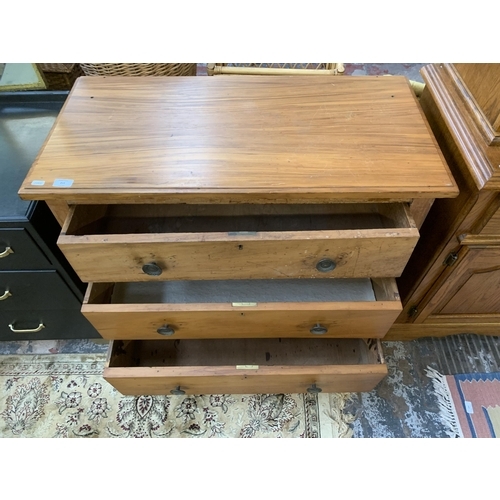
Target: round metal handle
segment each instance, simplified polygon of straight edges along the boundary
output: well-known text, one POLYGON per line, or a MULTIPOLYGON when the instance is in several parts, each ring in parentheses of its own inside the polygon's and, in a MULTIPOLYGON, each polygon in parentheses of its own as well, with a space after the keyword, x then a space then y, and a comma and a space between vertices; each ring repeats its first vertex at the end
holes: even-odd
POLYGON ((332 260, 328 258, 324 258, 326 259, 321 259, 316 265, 316 269, 321 272, 329 272, 335 269, 336 265, 336 263, 332 260))
POLYGON ((9 290, 5 290, 4 294, 1 296, 0 297, 0 301, 6 300, 8 297, 12 296, 12 295, 9 290))
POLYGON ((322 392, 322 389, 316 386, 316 384, 312 384, 312 386, 306 389, 308 393, 317 394, 322 392))
POLYGON ((310 331, 312 334, 321 335, 326 334, 328 331, 329 330, 325 327, 319 324, 316 324, 315 326, 310 329, 310 331))
POLYGON ((186 392, 182 390, 181 391, 180 386, 175 387, 177 388, 171 390, 170 393, 173 395, 184 395, 185 393, 186 392))
POLYGON ((175 329, 167 324, 162 326, 157 329, 157 333, 161 335, 169 336, 174 334, 175 333, 175 329))
POLYGON ((0 258, 4 258, 8 256, 9 254, 13 254, 14 252, 12 248, 8 246, 7 246, 5 250, 1 253, 0 254, 0 258))
POLYGON ((158 276, 162 274, 162 270, 160 266, 153 262, 145 264, 142 267, 142 271, 146 274, 152 276, 158 276))
POLYGON ((40 323, 38 327, 34 329, 15 329, 13 324, 12 322, 9 326, 10 330, 15 333, 36 333, 41 331, 46 326, 42 323, 40 323))

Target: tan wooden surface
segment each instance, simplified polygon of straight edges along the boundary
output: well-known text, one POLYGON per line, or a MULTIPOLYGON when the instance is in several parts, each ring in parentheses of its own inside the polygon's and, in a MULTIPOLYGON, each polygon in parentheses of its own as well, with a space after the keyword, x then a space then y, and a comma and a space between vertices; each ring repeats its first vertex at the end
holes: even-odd
MULTIPOLYGON (((421 72, 427 85, 419 101, 461 191, 457 198, 436 200, 421 230, 421 237, 410 260, 398 283, 404 306, 403 311, 386 336, 385 340, 406 340, 420 337, 449 335, 467 333, 498 335, 500 331, 500 303, 498 298, 500 283, 500 220, 499 216, 500 202, 498 169, 500 148, 490 145, 481 125, 485 118, 476 112, 479 108, 472 94, 462 80, 453 65, 426 66, 421 72), (446 265, 447 258, 452 254, 457 255, 454 265, 446 265)), ((488 71, 489 65, 476 65, 473 86, 480 83, 480 66, 488 71)), ((485 73, 485 91, 492 80, 485 73)))
POLYGON ((114 342, 110 345, 107 365, 104 371, 104 378, 124 394, 167 394, 178 386, 188 394, 233 393, 271 393, 284 391, 295 393, 305 392, 313 383, 326 392, 346 392, 369 391, 387 374, 387 367, 377 359, 377 353, 371 350, 361 341, 336 341, 322 340, 306 341, 269 339, 257 341, 218 341, 208 345, 195 341, 181 342, 176 345, 170 342, 144 342, 140 343, 114 342))
POLYGON ((397 302, 383 303, 321 303, 306 307, 302 304, 290 302, 285 304, 260 304, 256 307, 236 308, 231 309, 230 305, 201 304, 180 310, 169 307, 141 307, 132 305, 82 306, 82 312, 105 339, 156 339, 164 337, 156 332, 158 328, 167 324, 176 332, 170 338, 239 338, 289 337, 304 338, 313 337, 309 330, 318 323, 329 331, 321 337, 342 338, 382 338, 400 313, 401 307, 397 302), (274 310, 281 306, 281 310, 274 310))
POLYGON ((489 220, 482 230, 480 234, 487 235, 496 235, 500 238, 500 209, 497 209, 493 215, 489 220))
POLYGON ((468 88, 459 85, 460 81, 452 65, 443 65, 433 64, 423 68, 421 72, 426 84, 426 93, 431 94, 426 100, 432 99, 436 108, 432 112, 438 120, 444 123, 445 128, 441 127, 437 130, 436 136, 443 134, 451 134, 451 139, 469 170, 469 174, 476 184, 478 189, 500 190, 500 172, 498 166, 500 162, 500 147, 496 147, 485 138, 483 129, 478 126, 475 115, 470 106, 470 100, 467 96, 468 88))
POLYGON ((460 315, 482 315, 486 314, 495 315, 500 321, 500 246, 487 248, 470 248, 458 262, 447 280, 436 293, 423 312, 424 315, 431 313, 433 317, 442 316, 449 319, 449 315, 457 315, 456 321, 460 321, 460 315))
POLYGON ((63 200, 47 200, 47 204, 62 228, 69 215, 69 207, 67 203, 63 200))
POLYGON ((388 374, 386 365, 356 366, 345 366, 337 367, 321 366, 302 369, 296 367, 289 369, 279 367, 258 370, 259 374, 252 370, 244 371, 226 367, 190 370, 189 368, 104 368, 103 378, 124 395, 169 395, 171 390, 179 386, 188 394, 217 394, 222 392, 230 394, 291 393, 305 393, 314 383, 325 392, 369 392, 388 374))
POLYGON ((164 304, 160 303, 134 304, 110 304, 111 285, 98 283, 90 284, 81 310, 105 339, 166 339, 189 338, 263 338, 287 337, 308 338, 314 337, 349 338, 379 338, 383 337, 400 312, 401 306, 394 280, 376 280, 374 285, 377 301, 355 302, 271 302, 242 306, 225 303, 164 304), (157 334, 157 329, 167 324, 175 330, 174 335, 167 337, 157 334), (309 332, 317 323, 329 329, 326 334, 318 336, 309 332))
POLYGON ((263 233, 256 235, 229 236, 225 233, 164 235, 59 236, 58 245, 83 282, 132 281, 145 281, 171 279, 306 278, 320 277, 352 278, 359 277, 396 277, 401 274, 418 239, 418 231, 414 229, 402 229, 395 232, 383 230, 347 231, 325 231, 297 233, 263 233), (316 265, 323 258, 332 259, 336 264, 335 270, 327 272, 317 271, 316 265), (161 276, 149 276, 142 271, 143 264, 155 262, 162 270, 161 276))
POLYGON ((132 205, 118 206, 85 205, 73 207, 57 243, 81 279, 88 282, 165 280, 172 279, 302 278, 321 277, 349 278, 362 277, 395 277, 401 274, 418 239, 418 231, 407 207, 402 204, 357 205, 344 204, 340 205, 315 205, 306 210, 296 205, 270 205, 256 206, 236 205, 193 206, 188 210, 183 206, 132 205), (321 272, 316 269, 317 262, 325 258, 333 260, 337 266, 331 272, 321 272), (143 265, 151 262, 161 267, 162 275, 151 277, 142 271, 143 265))
POLYGON ((490 124, 494 131, 496 136, 500 136, 500 64, 484 63, 454 63, 454 67, 468 89, 478 108, 484 115, 490 124))
POLYGON ((499 196, 497 192, 479 188, 485 183, 493 166, 489 159, 481 153, 481 137, 477 131, 475 136, 471 130, 472 125, 463 115, 465 108, 457 106, 458 96, 447 74, 433 65, 421 71, 427 84, 420 100, 424 112, 452 170, 455 179, 460 190, 459 196, 453 199, 436 199, 432 207, 427 219, 420 231, 420 239, 398 283, 404 308, 397 322, 402 323, 423 322, 422 312, 431 313, 426 306, 453 270, 443 264, 449 253, 460 251, 462 239, 468 240, 475 234, 483 234, 483 229, 498 208, 499 196), (410 318, 409 312, 416 306, 418 313, 410 318))
POLYGON ((345 78, 288 76, 221 76, 216 78, 108 77, 82 77, 76 83, 44 149, 35 162, 20 190, 23 199, 53 199, 79 203, 141 203, 147 200, 158 204, 178 201, 220 203, 224 201, 251 202, 264 199, 288 202, 298 199, 314 203, 350 199, 408 200, 414 198, 453 197, 457 192, 453 179, 427 128, 407 80, 403 77, 353 77, 345 78), (58 179, 68 180, 69 187, 54 187, 58 179), (32 181, 45 181, 43 186, 32 185, 32 181))

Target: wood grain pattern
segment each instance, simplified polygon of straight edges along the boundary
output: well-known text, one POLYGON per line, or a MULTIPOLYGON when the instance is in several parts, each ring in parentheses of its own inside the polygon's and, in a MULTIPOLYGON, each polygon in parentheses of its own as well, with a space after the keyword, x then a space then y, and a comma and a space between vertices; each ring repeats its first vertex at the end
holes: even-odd
POLYGON ((470 248, 455 266, 451 275, 432 299, 427 307, 431 311, 433 316, 448 316, 449 323, 449 315, 456 315, 459 321, 460 315, 481 314, 494 314, 500 321, 500 246, 488 248, 470 248))
MULTIPOLYGON (((322 349, 318 349, 318 342, 314 341, 308 346, 303 341, 294 345, 298 340, 289 339, 281 345, 282 354, 275 352, 281 343, 278 339, 262 341, 240 341, 236 344, 232 341, 225 341, 220 345, 211 345, 209 356, 205 351, 201 357, 187 353, 186 359, 179 364, 178 357, 182 357, 183 345, 175 344, 175 358, 168 354, 173 343, 163 342, 157 347, 131 344, 127 349, 133 352, 115 355, 114 351, 122 351, 122 343, 110 345, 109 364, 104 369, 103 377, 123 394, 137 395, 144 394, 167 394, 178 386, 188 394, 210 394, 219 392, 240 394, 257 393, 277 393, 282 392, 303 393, 314 383, 325 392, 346 392, 369 391, 387 374, 387 366, 378 361, 376 355, 368 356, 367 347, 362 348, 362 344, 356 344, 362 352, 348 354, 347 348, 343 349, 341 340, 338 346, 331 346, 326 339, 322 349), (144 349, 157 350, 156 358, 150 359, 144 349), (241 369, 235 365, 254 365, 253 369, 241 369), (147 356, 143 364, 140 355, 147 356), (214 349, 217 360, 213 359, 214 349), (355 364, 347 364, 352 359, 355 364), (336 353, 339 348, 343 353, 336 353)), ((199 351, 196 344, 189 348, 199 351)))
POLYGON ((305 393, 314 383, 326 393, 345 392, 369 392, 388 374, 387 365, 359 366, 344 365, 340 367, 318 366, 302 369, 298 367, 290 368, 276 367, 272 369, 260 369, 257 374, 253 370, 243 371, 228 367, 190 370, 186 368, 104 368, 103 377, 123 395, 169 395, 170 391, 179 387, 187 394, 248 394, 305 393))
POLYGON ((246 205, 233 206, 219 205, 210 210, 200 206, 187 210, 180 207, 163 207, 140 205, 134 214, 130 212, 131 206, 77 206, 73 208, 58 240, 58 245, 81 279, 86 282, 167 280, 173 279, 304 278, 320 277, 350 278, 361 277, 395 277, 401 274, 418 240, 418 232, 406 206, 389 204, 371 205, 366 203, 364 210, 350 205, 317 205, 315 210, 305 210, 295 205, 284 206, 257 206, 252 211, 246 205), (337 266, 330 272, 319 271, 316 267, 320 259, 331 258, 337 266), (162 275, 153 277, 143 272, 142 266, 151 262, 161 267, 162 275))
POLYGON ((311 203, 349 199, 401 199, 457 196, 456 186, 432 139, 405 77, 352 77, 333 80, 329 77, 221 76, 217 78, 172 78, 82 77, 77 81, 44 149, 21 187, 20 194, 24 199, 61 199, 71 202, 107 203, 112 202, 142 203, 143 196, 155 203, 168 203, 171 195, 186 201, 204 199, 209 203, 254 201, 261 198, 309 199, 311 203), (71 187, 60 188, 52 186, 56 179, 71 179, 71 187), (44 186, 32 186, 34 180, 45 180, 44 186))
POLYGON ((424 67, 421 72, 425 82, 427 91, 431 94, 437 108, 437 112, 450 130, 457 147, 461 154, 478 189, 487 189, 496 190, 500 189, 500 148, 488 145, 474 119, 471 115, 469 107, 465 104, 466 98, 463 94, 464 89, 457 86, 456 81, 453 77, 453 72, 445 65, 434 64, 424 67))
MULTIPOLYGON (((472 172, 478 170, 470 161, 470 153, 464 154, 464 146, 456 132, 461 128, 466 128, 467 124, 463 121, 450 125, 449 119, 450 113, 441 111, 441 106, 450 99, 441 99, 434 91, 435 81, 431 77, 421 97, 420 103, 447 162, 451 169, 460 192, 455 199, 436 199, 420 231, 420 238, 398 283, 404 307, 403 311, 398 319, 398 323, 422 321, 421 315, 431 297, 445 278, 446 268, 443 263, 448 255, 459 250, 463 235, 476 234, 480 233, 498 205, 498 193, 477 188, 477 178, 472 172), (418 311, 412 318, 408 314, 416 306, 418 311)), ((442 90, 448 88, 441 82, 438 87, 442 90)), ((422 74, 426 78, 428 66, 422 74)))
POLYGON ((110 303, 110 284, 90 284, 81 311, 105 339, 234 338, 312 337, 311 328, 318 324, 327 328, 327 332, 321 338, 382 338, 402 310, 394 280, 377 281, 378 294, 382 298, 372 302, 351 301, 341 302, 260 302, 247 306, 236 306, 231 303, 172 303, 118 304, 110 303), (167 324, 175 330, 174 336, 166 337, 158 334, 157 329, 167 324))
POLYGON ((498 165, 500 148, 488 146, 478 120, 477 107, 471 93, 453 66, 444 64, 425 67, 422 72, 426 85, 420 103, 461 192, 457 198, 436 200, 421 228, 421 237, 398 284, 405 308, 385 338, 392 340, 401 340, 432 335, 440 336, 461 333, 498 334, 500 306, 497 299, 499 255, 497 249, 500 242, 498 217, 500 197, 498 190, 498 165), (458 260, 451 268, 444 263, 451 252, 457 254, 458 260))
MULTIPOLYGON (((492 216, 488 221, 479 234, 486 235, 497 235, 500 239, 500 208, 497 208, 492 216)), ((500 201, 500 195, 499 197, 499 203, 500 201)))
MULTIPOLYGON (((482 114, 489 124, 493 132, 492 142, 500 139, 500 64, 470 63, 456 63, 452 65, 462 80, 467 89, 470 94, 470 100, 471 112, 475 114, 482 114)), ((483 116, 478 116, 477 121, 483 120, 483 116)))
POLYGON ((165 235, 93 236, 59 236, 58 245, 83 282, 128 281, 145 281, 169 279, 178 279, 299 278, 334 277, 338 278, 375 277, 395 277, 401 274, 418 239, 418 231, 410 229, 402 229, 395 232, 383 230, 349 231, 312 231, 301 234, 292 232, 231 236, 226 233, 165 235), (316 265, 323 258, 332 259, 336 264, 335 270, 328 272, 317 271, 316 265), (162 273, 158 276, 151 276, 144 273, 141 267, 152 262, 161 267, 162 273))

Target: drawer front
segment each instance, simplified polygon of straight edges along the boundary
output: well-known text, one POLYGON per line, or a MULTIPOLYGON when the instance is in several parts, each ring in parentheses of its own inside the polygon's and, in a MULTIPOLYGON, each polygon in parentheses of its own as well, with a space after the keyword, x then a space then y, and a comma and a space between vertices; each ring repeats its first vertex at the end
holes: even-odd
POLYGON ((63 309, 68 309, 79 310, 81 305, 79 301, 56 271, 6 271, 0 272, 0 311, 9 311, 63 309))
MULTIPOLYGON (((234 216, 164 217, 172 221, 164 227, 158 217, 136 222, 109 215, 109 222, 104 215, 94 223, 84 223, 86 207, 74 207, 58 241, 58 245, 82 280, 86 282, 171 280, 196 279, 322 278, 393 277, 400 276, 418 239, 418 233, 406 207, 397 205, 384 209, 391 213, 391 217, 380 215, 373 206, 374 213, 363 214, 325 213, 302 214, 297 207, 297 213, 268 214, 234 216), (215 231, 201 231, 205 227, 213 227, 215 231)), ((347 211, 346 207, 325 207, 324 212, 347 211)))
POLYGON ((86 319, 79 310, 47 310, 41 311, 26 310, 22 311, 0 311, 0 340, 14 341, 35 340, 69 339, 101 338, 98 333, 86 319))
POLYGON ((14 229, 10 228, 8 229, 0 228, 0 271, 6 270, 39 269, 46 269, 51 267, 51 264, 44 254, 24 228, 14 229))
POLYGON ((160 342, 148 341, 128 342, 114 341, 110 346, 108 364, 104 371, 103 377, 124 395, 159 394, 204 394, 231 393, 236 394, 269 393, 342 392, 360 392, 371 391, 387 374, 387 368, 383 361, 379 344, 372 344, 371 349, 363 340, 311 341, 300 339, 263 339, 251 341, 243 340, 160 342))
MULTIPOLYGON (((277 301, 233 302, 188 302, 189 297, 181 297, 182 302, 166 303, 125 303, 120 300, 115 304, 113 297, 126 295, 113 290, 120 285, 106 284, 90 284, 82 308, 83 313, 105 339, 176 339, 289 337, 380 338, 384 336, 402 310, 394 279, 380 280, 349 280, 351 288, 359 281, 368 282, 374 300, 356 291, 351 291, 350 300, 332 301, 338 296, 334 293, 328 302, 326 291, 321 301, 322 284, 336 285, 343 280, 296 280, 305 292, 293 301, 279 301, 290 297, 278 296, 277 301), (315 288, 316 292, 308 296, 308 287, 315 288)), ((249 280, 256 295, 243 295, 244 299, 266 295, 269 301, 268 287, 279 285, 283 288, 294 286, 294 282, 249 280)), ((245 281, 231 281, 237 290, 244 287, 245 281)), ((177 289, 169 282, 164 296, 168 298, 171 290, 177 289)), ((210 295, 210 287, 205 292, 210 295)), ((142 297, 137 293, 135 299, 142 297)))

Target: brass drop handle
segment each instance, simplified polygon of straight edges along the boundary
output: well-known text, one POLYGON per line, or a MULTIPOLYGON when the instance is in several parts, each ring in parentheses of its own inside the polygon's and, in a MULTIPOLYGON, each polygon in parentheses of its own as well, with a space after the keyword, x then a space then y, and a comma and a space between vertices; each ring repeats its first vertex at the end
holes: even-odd
POLYGON ((186 394, 185 391, 181 390, 179 385, 176 388, 171 390, 170 393, 173 395, 182 395, 186 394))
POLYGON ((307 392, 310 393, 314 394, 318 394, 322 392, 322 389, 316 386, 316 384, 312 384, 312 386, 308 388, 307 387, 307 392))
POLYGON ((10 330, 15 333, 36 333, 41 331, 46 326, 42 323, 40 323, 38 327, 34 329, 15 329, 13 324, 12 322, 9 326, 10 330))
POLYGON ((336 266, 336 264, 333 260, 328 258, 324 258, 319 261, 316 265, 316 269, 321 272, 329 272, 334 270, 336 266))
POLYGON ((319 324, 317 324, 311 328, 310 331, 312 334, 321 335, 326 334, 328 331, 329 330, 325 327, 319 324))
POLYGON ((6 300, 8 297, 12 296, 12 295, 9 290, 5 290, 4 294, 1 296, 0 297, 0 301, 6 300))
POLYGON ((0 258, 4 258, 8 256, 9 254, 13 254, 14 252, 12 248, 8 246, 7 246, 5 250, 1 253, 0 254, 0 258))
POLYGON ((165 324, 157 329, 157 333, 161 335, 168 336, 170 336, 174 334, 175 332, 174 328, 170 326, 167 324, 165 324))
POLYGON ((162 274, 162 270, 160 266, 159 266, 154 262, 150 262, 152 263, 147 263, 142 266, 142 271, 146 274, 152 276, 158 276, 162 274))

